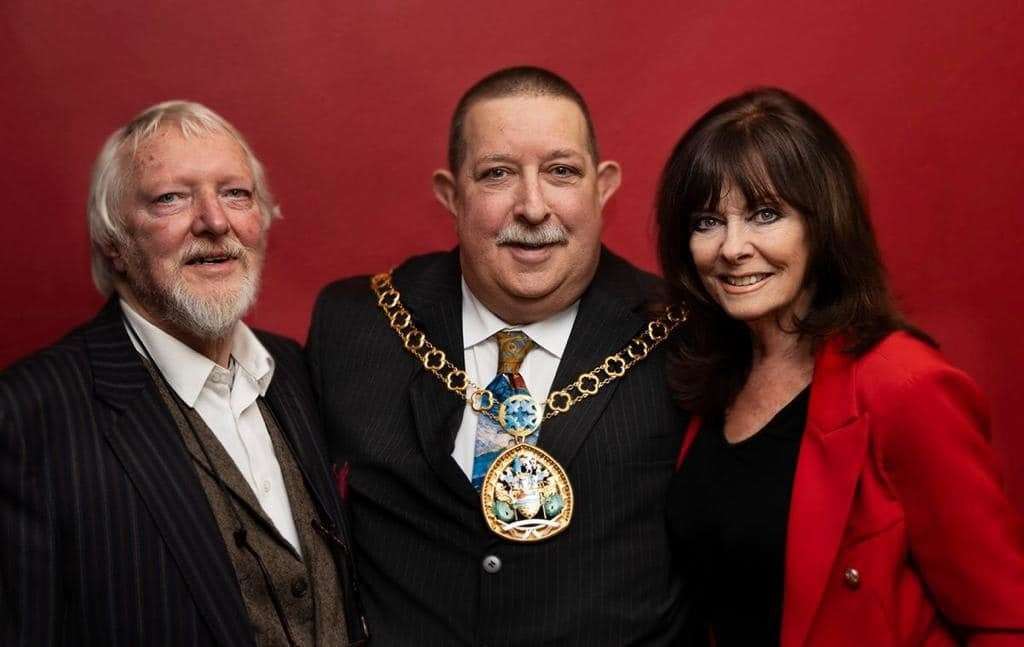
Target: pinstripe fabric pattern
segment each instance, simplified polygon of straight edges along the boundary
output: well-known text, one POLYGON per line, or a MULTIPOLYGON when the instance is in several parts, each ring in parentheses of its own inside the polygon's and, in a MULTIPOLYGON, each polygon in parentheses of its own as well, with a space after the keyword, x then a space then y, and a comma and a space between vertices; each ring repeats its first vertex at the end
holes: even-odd
MULTIPOLYGON (((112 299, 96 318, 51 347, 10 367, 0 379, 0 644, 32 646, 65 645, 209 645, 254 646, 252 632, 225 547, 172 418, 122 327, 118 302, 112 299)), ((262 333, 260 337, 279 366, 267 398, 296 446, 316 498, 324 501, 333 521, 341 525, 341 510, 332 492, 316 430, 318 423, 310 407, 308 386, 295 343, 262 333)))
MULTIPOLYGON (((683 430, 683 419, 673 406, 663 376, 663 358, 660 351, 569 413, 545 422, 539 444, 567 469, 576 495, 576 511, 569 530, 539 545, 507 544, 490 533, 483 524, 478 496, 450 455, 464 405, 406 353, 378 312, 364 276, 328 285, 318 300, 307 350, 328 432, 328 443, 337 461, 349 463, 348 496, 353 533, 375 645, 681 645, 688 599, 671 566, 663 500, 683 430), (497 574, 486 573, 480 564, 486 555, 497 555, 503 563, 497 574)), ((622 347, 644 324, 643 303, 658 283, 605 250, 595 280, 585 295, 554 383, 558 387, 622 347)), ((462 348, 458 255, 454 252, 414 258, 395 271, 395 283, 419 324, 454 363, 461 364, 462 348)))

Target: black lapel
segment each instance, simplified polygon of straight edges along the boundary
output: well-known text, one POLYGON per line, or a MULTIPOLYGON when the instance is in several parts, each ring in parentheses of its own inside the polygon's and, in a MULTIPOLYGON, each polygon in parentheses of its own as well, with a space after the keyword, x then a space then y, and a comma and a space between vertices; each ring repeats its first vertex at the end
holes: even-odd
MULTIPOLYGON (((637 334, 648 319, 643 308, 650 287, 642 285, 638 279, 640 272, 606 250, 602 249, 601 259, 594 279, 582 298, 570 337, 552 385, 552 390, 562 389, 577 379, 581 373, 592 370, 604 362, 607 356, 620 350, 637 334)), ((568 466, 610 401, 620 381, 631 379, 628 373, 621 378, 606 385, 596 394, 578 403, 568 411, 544 422, 541 429, 539 445, 554 456, 563 466, 568 466)))
POLYGON ((319 510, 327 515, 336 528, 341 529, 343 539, 349 543, 349 537, 326 459, 318 447, 315 436, 320 433, 316 418, 316 410, 312 408, 309 396, 304 397, 296 388, 295 378, 290 374, 291 368, 278 361, 278 369, 267 391, 265 398, 290 449, 293 453, 306 485, 319 510))
POLYGON ((102 428, 107 440, 124 467, 160 531, 194 599, 196 606, 220 645, 253 646, 254 638, 235 574, 212 512, 181 439, 179 431, 148 372, 133 347, 123 326, 118 300, 113 297, 84 333, 93 373, 96 395, 113 409, 113 424, 102 428))
MULTIPOLYGON (((457 249, 425 267, 403 266, 394 274, 394 284, 402 295, 403 301, 414 316, 416 322, 434 345, 442 350, 454 365, 463 368, 464 360, 461 308, 461 288, 458 253, 457 249)), ((423 452, 428 462, 441 481, 457 495, 473 507, 479 505, 479 498, 465 474, 451 456, 465 404, 457 394, 451 392, 431 373, 419 365, 412 377, 409 388, 411 408, 416 429, 423 452)), ((396 336, 394 343, 400 343, 396 336)))

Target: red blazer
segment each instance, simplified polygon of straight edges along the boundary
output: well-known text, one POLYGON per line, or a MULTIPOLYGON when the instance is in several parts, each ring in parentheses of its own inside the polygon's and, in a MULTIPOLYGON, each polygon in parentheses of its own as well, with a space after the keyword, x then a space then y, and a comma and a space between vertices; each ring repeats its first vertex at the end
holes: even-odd
MULTIPOLYGON (((844 355, 839 340, 831 340, 816 357, 808 414, 795 475, 787 530, 781 647, 853 647, 977 645, 994 646, 1024 645, 1024 523, 1003 492, 988 439, 988 413, 983 396, 969 376, 949 365, 937 351, 903 333, 894 333, 860 359, 844 355)), ((692 420, 678 459, 680 466, 701 422, 692 420)))

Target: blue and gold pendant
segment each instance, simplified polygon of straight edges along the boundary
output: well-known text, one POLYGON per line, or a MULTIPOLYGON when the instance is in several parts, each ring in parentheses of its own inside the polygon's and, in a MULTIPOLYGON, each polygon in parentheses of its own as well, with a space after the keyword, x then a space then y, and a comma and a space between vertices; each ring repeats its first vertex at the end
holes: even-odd
POLYGON ((491 465, 484 478, 481 488, 481 504, 486 523, 494 533, 507 540, 518 542, 534 542, 552 537, 567 528, 572 517, 574 500, 570 482, 562 466, 548 453, 535 446, 525 443, 524 439, 539 427, 541 417, 536 404, 528 395, 517 395, 507 399, 500 407, 499 421, 504 429, 517 438, 517 443, 500 454, 491 465))
POLYGON ((542 416, 539 405, 529 394, 516 394, 507 398, 500 404, 498 409, 497 420, 502 429, 519 440, 523 439, 532 434, 540 427, 542 416))

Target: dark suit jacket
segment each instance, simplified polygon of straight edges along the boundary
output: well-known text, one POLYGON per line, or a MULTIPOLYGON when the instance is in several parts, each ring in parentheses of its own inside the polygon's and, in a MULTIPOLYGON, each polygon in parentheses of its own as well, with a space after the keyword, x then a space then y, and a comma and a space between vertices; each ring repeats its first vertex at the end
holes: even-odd
MULTIPOLYGON (((978 645, 1005 647, 1024 645, 1024 524, 1001 488, 988 439, 987 403, 972 380, 946 362, 938 352, 906 334, 896 332, 858 359, 841 352, 842 339, 832 339, 816 357, 808 414, 796 470, 788 523, 781 646, 786 647, 873 647, 978 645)), ((693 419, 679 460, 684 458, 701 421, 693 419)))
MULTIPOLYGON (((330 284, 318 298, 307 350, 325 417, 329 445, 336 460, 348 463, 348 502, 365 603, 375 645, 671 645, 681 631, 687 609, 682 586, 671 568, 663 499, 685 423, 666 389, 660 348, 619 380, 542 426, 539 444, 566 468, 576 497, 574 517, 568 530, 543 543, 524 545, 502 541, 485 527, 478 495, 451 455, 465 402, 448 391, 407 352, 378 309, 366 276, 330 284), (498 573, 485 572, 481 561, 491 554, 502 560, 498 573)), ((623 347, 645 324, 644 300, 657 286, 657 280, 603 250, 596 277, 582 299, 574 327, 553 384, 558 389, 623 347)), ((394 282, 419 325, 454 364, 463 365, 460 274, 457 251, 413 258, 395 271, 394 282)))
MULTIPOLYGON (((97 317, 53 346, 5 370, 0 381, 0 644, 36 647, 50 645, 200 645, 252 646, 256 644, 230 560, 207 500, 172 417, 124 329, 118 299, 111 299, 97 317)), ((277 364, 266 398, 292 445, 319 513, 345 532, 339 502, 330 479, 306 372, 298 345, 283 337, 257 333, 277 364)), ((351 622, 359 613, 350 612, 350 636, 359 635, 351 622)))

